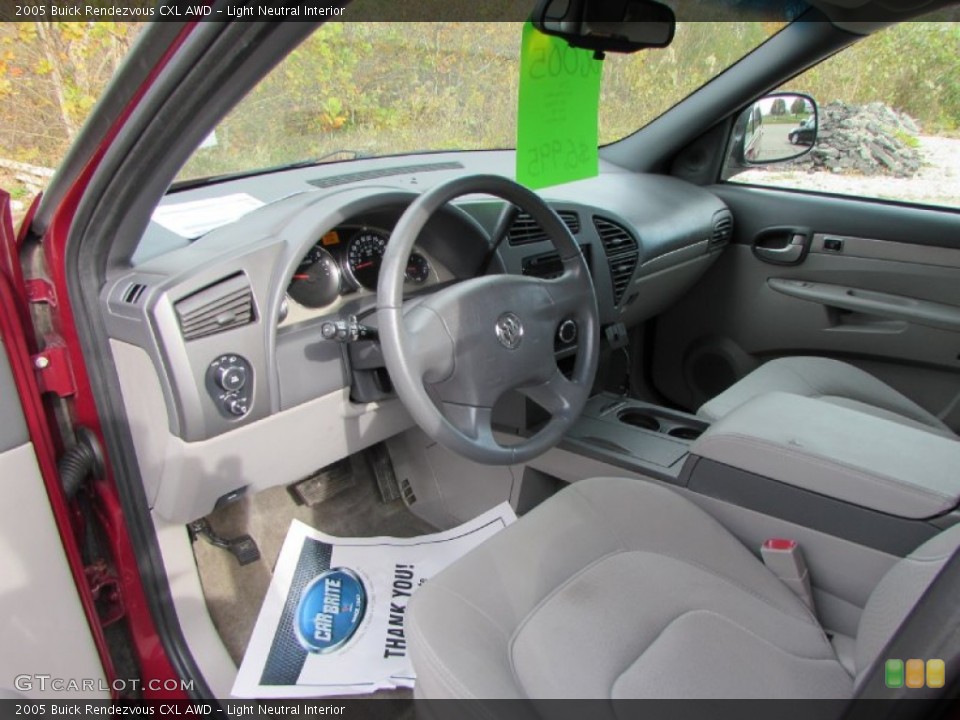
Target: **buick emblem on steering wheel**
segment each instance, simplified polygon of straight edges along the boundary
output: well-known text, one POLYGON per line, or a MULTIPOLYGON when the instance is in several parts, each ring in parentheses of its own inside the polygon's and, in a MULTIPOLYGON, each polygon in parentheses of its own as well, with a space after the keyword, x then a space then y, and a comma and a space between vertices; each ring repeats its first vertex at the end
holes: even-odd
POLYGON ((499 341, 503 346, 509 349, 516 349, 520 345, 523 334, 523 327, 519 317, 513 313, 508 312, 501 315, 497 320, 495 328, 496 334, 499 341))

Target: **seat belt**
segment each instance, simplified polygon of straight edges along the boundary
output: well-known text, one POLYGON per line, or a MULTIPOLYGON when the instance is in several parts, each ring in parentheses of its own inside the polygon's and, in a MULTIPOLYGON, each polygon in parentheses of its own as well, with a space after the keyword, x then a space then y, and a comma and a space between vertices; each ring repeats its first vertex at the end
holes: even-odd
POLYGON ((801 549, 797 541, 784 538, 769 538, 761 545, 761 556, 764 564, 802 600, 812 612, 816 615, 812 592, 809 572, 801 549))

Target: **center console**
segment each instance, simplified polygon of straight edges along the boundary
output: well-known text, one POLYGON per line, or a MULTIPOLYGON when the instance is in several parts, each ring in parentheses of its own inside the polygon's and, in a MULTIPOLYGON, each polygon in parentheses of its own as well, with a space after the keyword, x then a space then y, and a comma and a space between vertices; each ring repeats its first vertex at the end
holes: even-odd
POLYGON ((776 517, 894 555, 903 556, 946 527, 960 522, 960 440, 827 402, 776 391, 748 401, 712 425, 695 416, 611 394, 596 395, 560 444, 564 449, 765 515, 776 517))
POLYGON ((692 443, 707 429, 709 424, 696 416, 609 393, 602 393, 590 399, 580 418, 567 433, 561 447, 630 470, 638 470, 662 480, 678 482, 692 443))

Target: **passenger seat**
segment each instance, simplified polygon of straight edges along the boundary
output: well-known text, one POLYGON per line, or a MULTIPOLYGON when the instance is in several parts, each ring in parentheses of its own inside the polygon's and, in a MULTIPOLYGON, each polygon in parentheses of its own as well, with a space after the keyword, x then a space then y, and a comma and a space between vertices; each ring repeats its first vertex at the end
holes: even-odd
POLYGON ((787 357, 768 362, 701 407, 697 415, 712 422, 723 417, 744 403, 760 395, 776 391, 791 393, 817 399, 955 439, 957 435, 938 418, 875 377, 847 363, 831 359, 818 357, 787 357))

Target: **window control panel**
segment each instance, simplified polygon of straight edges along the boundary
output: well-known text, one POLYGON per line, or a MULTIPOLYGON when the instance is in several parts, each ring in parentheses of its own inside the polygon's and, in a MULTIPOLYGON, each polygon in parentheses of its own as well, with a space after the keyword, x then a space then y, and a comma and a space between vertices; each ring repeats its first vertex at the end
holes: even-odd
POLYGON ((823 240, 823 249, 825 252, 840 253, 843 251, 843 246, 844 244, 842 239, 834 237, 825 237, 823 240))

